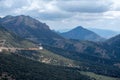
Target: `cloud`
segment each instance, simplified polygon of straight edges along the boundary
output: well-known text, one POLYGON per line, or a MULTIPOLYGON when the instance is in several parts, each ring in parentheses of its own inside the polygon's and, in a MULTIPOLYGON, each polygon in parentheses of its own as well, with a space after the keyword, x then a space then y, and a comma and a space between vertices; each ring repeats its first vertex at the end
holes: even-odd
POLYGON ((105 12, 109 10, 110 10, 111 6, 113 3, 113 2, 106 0, 81 0, 77 1, 75 0, 71 0, 69 1, 61 1, 59 2, 58 0, 58 4, 57 4, 59 8, 60 8, 66 11, 72 12, 76 12, 91 13, 96 13, 105 12))
POLYGON ((0 15, 22 15, 20 14, 28 15, 39 18, 45 20, 58 20, 68 18, 74 15, 65 11, 61 11, 55 4, 56 4, 56 1, 52 0, 54 1, 50 0, 26 0, 26 2, 23 0, 5 0, 0 3, 1 4, 0 7, 0 13, 1 11, 0 15), (19 6, 18 4, 19 2, 19 6))
POLYGON ((112 5, 112 9, 110 10, 115 11, 120 11, 120 2, 117 1, 119 0, 113 0, 114 4, 112 5))
POLYGON ((60 20, 72 17, 73 15, 69 13, 63 13, 65 12, 60 13, 62 12, 53 13, 49 12, 51 13, 47 12, 42 12, 44 13, 41 13, 37 16, 41 19, 48 20, 60 20))
POLYGON ((15 13, 13 12, 17 11, 15 10, 24 6, 24 5, 28 5, 28 3, 26 3, 22 0, 4 0, 0 1, 0 13, 1 11, 0 15, 4 16, 7 15, 15 15, 15 13))
POLYGON ((101 28, 101 26, 105 26, 107 27, 106 28, 118 25, 119 27, 120 8, 120 2, 117 0, 0 0, 0 16, 13 15, 28 15, 43 21, 48 23, 52 28, 56 28, 57 29, 62 28, 62 26, 71 27, 79 25, 88 26, 93 26, 101 28))
MULTIPOLYGON (((63 0, 26 0, 26 2, 23 0, 3 0, 2 2, 1 0, 0 7, 0 12, 1 12, 0 14, 1 16, 9 14, 9 15, 13 14, 11 15, 19 15, 23 14, 28 15, 39 18, 45 20, 60 20, 73 17, 75 16, 80 18, 80 17, 85 20, 85 19, 89 20, 91 18, 92 19, 89 14, 87 15, 88 14, 81 14, 84 13, 90 13, 91 15, 94 15, 95 12, 96 13, 100 13, 108 11, 112 3, 108 1, 108 2, 101 0, 78 0, 80 1, 71 0, 67 1, 63 0), (85 17, 86 15, 87 17, 85 17), (86 18, 90 18, 88 19, 86 18), (93 13, 93 14, 92 14, 91 13, 93 13)), ((94 18, 95 20, 95 17, 93 16, 94 18)))

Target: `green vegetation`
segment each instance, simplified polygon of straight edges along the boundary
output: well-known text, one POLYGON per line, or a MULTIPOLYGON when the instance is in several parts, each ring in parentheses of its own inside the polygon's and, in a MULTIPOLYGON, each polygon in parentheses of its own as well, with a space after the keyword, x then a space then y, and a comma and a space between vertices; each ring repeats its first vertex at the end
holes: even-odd
POLYGON ((43 64, 39 62, 34 61, 20 56, 18 55, 12 54, 8 54, 0 53, 0 74, 2 75, 3 73, 7 73, 7 74, 12 76, 10 77, 16 80, 90 80, 90 78, 86 76, 80 74, 76 69, 64 67, 55 66, 43 64))
POLYGON ((54 52, 55 53, 63 56, 70 59, 78 61, 78 64, 80 61, 79 67, 80 65, 79 69, 83 71, 87 71, 92 72, 103 75, 116 77, 120 77, 120 69, 117 67, 113 66, 113 64, 117 61, 112 60, 99 57, 93 56, 89 55, 91 54, 87 55, 89 54, 84 54, 76 52, 66 50, 59 48, 48 46, 45 45, 44 47, 50 51, 54 52))
POLYGON ((78 63, 77 65, 76 61, 66 58, 60 55, 54 53, 45 49, 44 50, 36 51, 25 51, 27 50, 22 51, 18 51, 17 53, 31 59, 45 63, 55 65, 65 66, 74 67, 78 66, 78 63))
POLYGON ((92 78, 95 78, 97 80, 120 80, 120 79, 107 76, 100 75, 90 72, 88 72, 80 71, 81 74, 89 76, 92 78))

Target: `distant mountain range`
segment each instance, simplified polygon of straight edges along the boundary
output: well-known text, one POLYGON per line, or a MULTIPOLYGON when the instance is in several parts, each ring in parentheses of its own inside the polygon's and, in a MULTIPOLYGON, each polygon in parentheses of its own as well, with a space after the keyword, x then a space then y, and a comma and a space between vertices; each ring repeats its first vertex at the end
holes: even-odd
POLYGON ((101 29, 91 28, 87 28, 90 30, 96 33, 105 38, 107 38, 107 39, 112 37, 120 33, 120 32, 109 30, 101 29))
POLYGON ((89 30, 82 27, 83 26, 79 26, 75 28, 67 32, 66 32, 59 34, 65 38, 72 39, 82 40, 95 41, 101 41, 106 40, 95 33, 89 30))

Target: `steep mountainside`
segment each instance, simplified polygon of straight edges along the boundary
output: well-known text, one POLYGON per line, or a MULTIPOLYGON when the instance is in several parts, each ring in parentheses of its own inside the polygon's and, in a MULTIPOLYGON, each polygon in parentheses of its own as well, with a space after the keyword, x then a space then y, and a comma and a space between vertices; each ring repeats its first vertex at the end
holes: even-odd
POLYGON ((49 29, 48 25, 44 24, 46 23, 41 23, 41 22, 37 20, 32 18, 33 17, 21 15, 19 16, 7 16, 1 19, 0 21, 2 25, 4 25, 5 28, 11 31, 24 38, 25 38, 38 42, 42 41, 40 42, 46 42, 47 39, 47 43, 49 38, 49 42, 57 39, 62 39, 62 37, 58 35, 54 32, 49 29))
POLYGON ((15 47, 35 47, 35 44, 29 41, 24 39, 17 36, 11 32, 10 32, 4 28, 4 27, 0 25, 0 40, 6 40, 6 44, 5 42, 6 45, 4 46, 8 45, 6 46, 15 47))
POLYGON ((61 37, 62 36, 69 39, 75 39, 82 40, 95 41, 103 41, 104 39, 95 33, 80 26, 77 27, 67 32, 61 33, 61 37))

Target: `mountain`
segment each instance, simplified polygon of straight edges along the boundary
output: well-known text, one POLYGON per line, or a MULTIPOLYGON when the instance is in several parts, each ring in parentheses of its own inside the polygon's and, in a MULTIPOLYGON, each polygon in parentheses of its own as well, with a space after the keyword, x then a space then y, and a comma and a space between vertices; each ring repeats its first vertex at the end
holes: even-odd
MULTIPOLYGON (((20 51, 20 50, 16 52, 15 53, 15 54, 19 54, 20 55, 36 61, 45 63, 53 65, 69 66, 71 67, 76 66, 78 65, 75 63, 76 62, 72 60, 56 54, 57 53, 54 53, 44 48, 44 50, 40 50, 36 51, 32 50, 33 51, 29 50, 31 51, 27 50, 24 50, 20 51)), ((0 26, 0 41, 3 40, 5 40, 6 41, 4 47, 9 47, 14 48, 12 47, 17 48, 27 48, 25 49, 30 48, 35 48, 39 47, 36 45, 38 44, 33 42, 20 37, 19 37, 13 33, 8 31, 9 30, 7 30, 2 26, 0 26)), ((0 45, 1 47, 1 43, 0 45)))
POLYGON ((43 42, 45 43, 49 41, 50 42, 51 42, 58 39, 62 39, 62 37, 57 34, 49 29, 49 26, 44 23, 41 22, 37 20, 32 18, 33 17, 21 15, 19 16, 7 16, 1 19, 0 22, 6 29, 13 32, 21 37, 32 40, 38 42, 43 42))
POLYGON ((106 43, 107 43, 109 47, 106 49, 110 51, 108 52, 111 52, 111 56, 116 59, 120 61, 120 34, 107 40, 106 43))
POLYGON ((103 37, 108 39, 109 38, 110 38, 118 34, 120 32, 109 30, 101 29, 91 28, 87 28, 90 30, 94 32, 103 37))
POLYGON ((77 27, 67 32, 61 33, 61 37, 62 36, 69 39, 75 39, 82 40, 95 41, 103 41, 104 39, 95 33, 80 26, 77 27))

